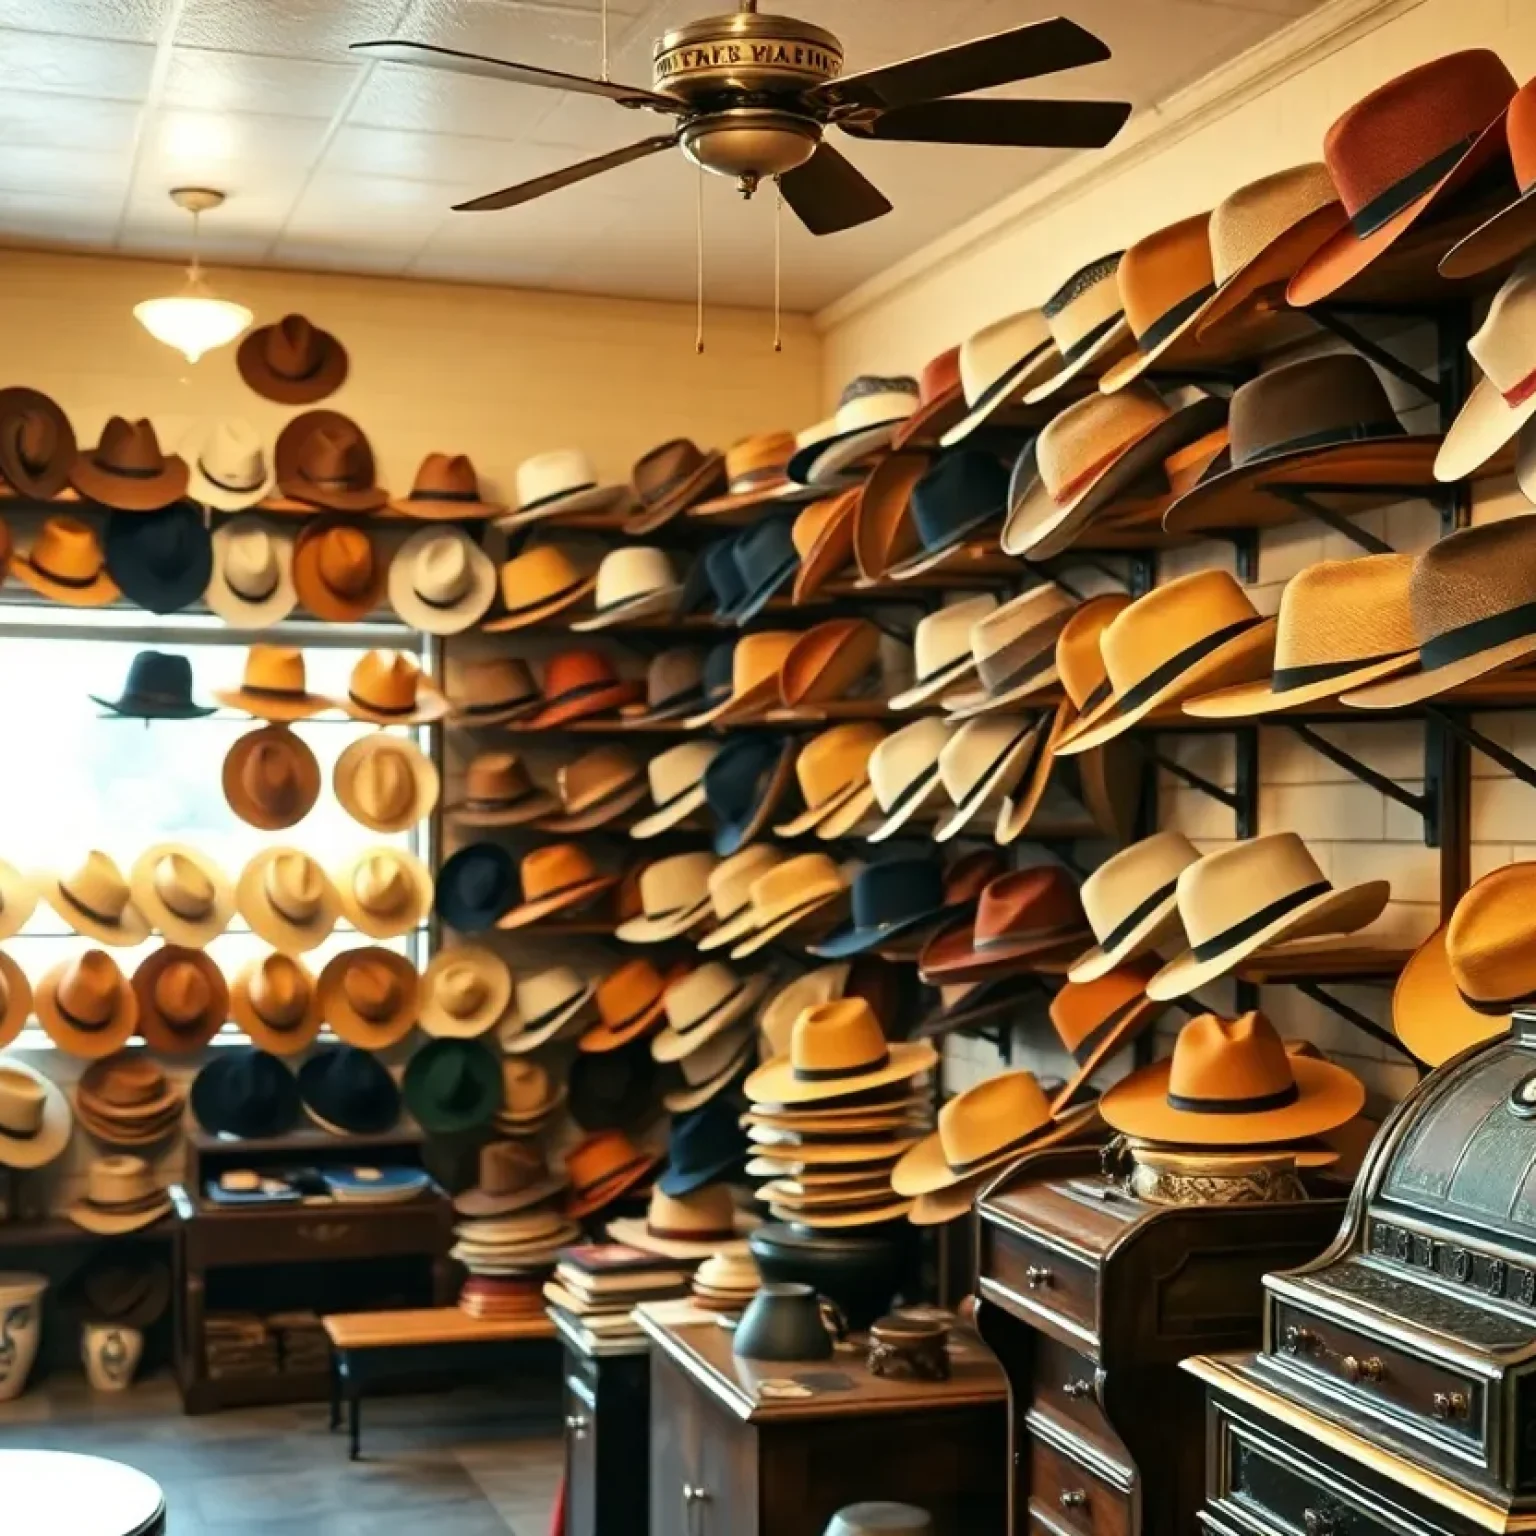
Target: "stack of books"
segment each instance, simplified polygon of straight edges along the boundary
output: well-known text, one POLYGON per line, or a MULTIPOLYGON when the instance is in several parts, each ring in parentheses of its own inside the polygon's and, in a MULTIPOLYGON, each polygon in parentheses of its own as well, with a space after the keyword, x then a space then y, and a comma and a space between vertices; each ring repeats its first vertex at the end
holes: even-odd
POLYGON ((584 1348, 594 1353, 632 1345, 644 1336, 631 1314, 637 1304, 687 1296, 692 1264, 668 1259, 622 1244, 594 1244, 563 1248, 552 1279, 543 1289, 552 1316, 577 1334, 584 1348))
POLYGON ((277 1375, 279 1367, 277 1339, 262 1318, 250 1313, 209 1314, 205 1326, 205 1346, 208 1375, 213 1380, 277 1375))
POLYGON ((468 1315, 479 1319, 501 1321, 523 1321, 544 1317, 544 1305, 541 1277, 536 1275, 499 1277, 472 1274, 464 1283, 459 1300, 460 1308, 468 1315))

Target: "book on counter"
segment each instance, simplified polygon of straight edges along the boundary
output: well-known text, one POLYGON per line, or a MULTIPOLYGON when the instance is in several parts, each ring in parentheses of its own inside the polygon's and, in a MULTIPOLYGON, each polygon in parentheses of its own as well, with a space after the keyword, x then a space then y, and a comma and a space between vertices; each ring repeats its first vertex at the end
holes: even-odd
POLYGON ((692 1267, 620 1244, 590 1244, 561 1249, 555 1273, 543 1290, 551 1312, 576 1328, 592 1343, 637 1340, 642 1336, 630 1313, 637 1303, 685 1295, 692 1267))

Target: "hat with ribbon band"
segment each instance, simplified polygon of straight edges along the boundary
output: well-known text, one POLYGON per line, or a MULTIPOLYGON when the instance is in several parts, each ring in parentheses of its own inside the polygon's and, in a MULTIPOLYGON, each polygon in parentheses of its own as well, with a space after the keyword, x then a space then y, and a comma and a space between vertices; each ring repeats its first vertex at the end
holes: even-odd
POLYGON ((1123 252, 1115 252, 1088 263, 1072 274, 1044 304, 1041 310, 1059 353, 1056 368, 1024 395, 1024 404, 1034 405, 1054 395, 1073 380, 1085 374, 1093 378, 1136 346, 1116 279, 1123 252))
POLYGON ((1076 884, 1059 865, 1042 865, 1002 875, 990 882, 981 893, 974 921, 949 928, 929 939, 919 959, 919 975, 930 984, 987 980, 1002 970, 1030 969, 1039 959, 1067 954, 1088 933, 1076 884))
POLYGON ((1003 317, 967 337, 960 348, 959 366, 966 413, 940 436, 940 443, 947 448, 955 446, 988 422, 1017 407, 1026 393, 1056 371, 1060 364, 1060 356, 1043 313, 1035 308, 1003 317))
POLYGON ((937 1051, 927 1042, 888 1042, 876 1015, 864 998, 847 997, 806 1008, 793 1024, 789 1051, 763 1064, 748 1077, 743 1089, 752 1102, 791 1105, 812 1103, 905 1083, 937 1065, 937 1051))
POLYGON ((1201 854, 1180 831, 1171 830, 1153 834, 1115 853, 1085 879, 1080 892, 1084 912, 1097 942, 1073 961, 1067 975, 1073 983, 1086 984, 1175 938, 1183 940, 1177 901, 1177 879, 1201 854))
POLYGON ((935 858, 888 858, 865 867, 854 878, 850 886, 851 922, 809 947, 812 953, 827 959, 838 960, 881 949, 910 934, 943 919, 951 910, 945 894, 943 871, 935 858))

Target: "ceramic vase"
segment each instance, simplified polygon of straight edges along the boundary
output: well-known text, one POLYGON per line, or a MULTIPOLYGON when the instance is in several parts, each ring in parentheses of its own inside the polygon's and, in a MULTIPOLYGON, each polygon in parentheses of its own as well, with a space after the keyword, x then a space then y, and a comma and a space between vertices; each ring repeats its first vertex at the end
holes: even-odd
POLYGON ((144 1338, 142 1330, 111 1323, 87 1323, 82 1327, 82 1358, 89 1383, 97 1391, 122 1391, 131 1385, 143 1352, 144 1338))
POLYGON ((48 1283, 46 1277, 37 1273, 0 1273, 0 1402, 12 1400, 21 1394, 37 1354, 41 1327, 42 1299, 48 1283))

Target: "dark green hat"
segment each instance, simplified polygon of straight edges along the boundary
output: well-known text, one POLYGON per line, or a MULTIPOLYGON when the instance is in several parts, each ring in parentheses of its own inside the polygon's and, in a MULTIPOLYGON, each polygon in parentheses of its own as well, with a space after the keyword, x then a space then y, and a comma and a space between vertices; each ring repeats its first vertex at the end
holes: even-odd
POLYGON ((499 1058, 476 1040, 436 1039, 419 1048, 406 1067, 402 1087, 406 1108, 424 1132, 439 1135, 461 1134, 488 1126, 503 1101, 503 1079, 499 1058))

